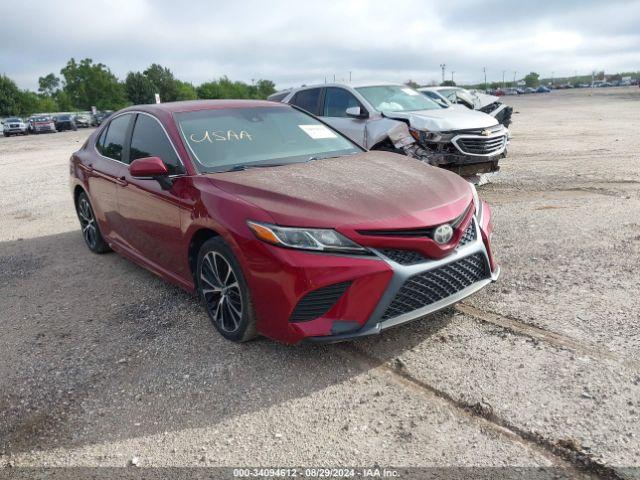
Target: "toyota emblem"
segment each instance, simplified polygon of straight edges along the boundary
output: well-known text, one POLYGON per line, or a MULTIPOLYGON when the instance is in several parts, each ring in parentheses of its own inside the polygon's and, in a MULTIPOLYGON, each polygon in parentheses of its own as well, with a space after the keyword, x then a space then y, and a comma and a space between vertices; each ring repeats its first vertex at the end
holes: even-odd
POLYGON ((433 237, 436 243, 440 244, 444 244, 448 243, 451 239, 453 235, 453 229, 450 224, 444 224, 439 226, 435 229, 433 237))

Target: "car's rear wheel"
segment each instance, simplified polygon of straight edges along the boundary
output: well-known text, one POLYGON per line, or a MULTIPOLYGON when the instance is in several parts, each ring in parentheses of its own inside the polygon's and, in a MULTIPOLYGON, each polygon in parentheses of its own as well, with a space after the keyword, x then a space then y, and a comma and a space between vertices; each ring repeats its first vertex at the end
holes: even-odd
POLYGON ((78 196, 76 202, 76 210, 80 223, 83 237, 88 248, 95 253, 104 253, 111 250, 102 236, 92 208, 87 195, 82 191, 78 196))
POLYGON ((210 319, 215 327, 222 336, 229 340, 237 342, 243 342, 256 338, 255 315, 248 286, 238 261, 231 250, 221 238, 217 237, 207 241, 202 245, 198 257, 196 277, 199 295, 202 299, 210 319))

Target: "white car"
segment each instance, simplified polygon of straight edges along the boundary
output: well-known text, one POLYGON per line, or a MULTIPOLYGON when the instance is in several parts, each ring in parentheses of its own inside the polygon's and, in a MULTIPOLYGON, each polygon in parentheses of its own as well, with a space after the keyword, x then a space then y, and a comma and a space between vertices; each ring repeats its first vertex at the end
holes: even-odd
POLYGON ((28 135, 28 124, 24 122, 22 118, 16 117, 10 117, 4 119, 3 124, 3 133, 6 138, 12 135, 28 135))
POLYGON ((418 89, 421 93, 440 103, 454 105, 459 105, 486 113, 496 118, 502 124, 507 128, 511 123, 511 119, 513 108, 501 102, 499 97, 476 91, 468 90, 460 87, 442 86, 436 87, 423 87, 418 89))
POLYGON ((376 83, 359 85, 327 84, 303 87, 273 94, 270 99, 294 105, 315 115, 365 148, 371 150, 386 150, 405 154, 447 169, 467 177, 499 170, 498 161, 505 156, 508 142, 508 130, 493 117, 481 112, 464 108, 450 108, 432 100, 415 90, 403 85, 376 83), (398 128, 405 130, 406 135, 398 134, 398 128))

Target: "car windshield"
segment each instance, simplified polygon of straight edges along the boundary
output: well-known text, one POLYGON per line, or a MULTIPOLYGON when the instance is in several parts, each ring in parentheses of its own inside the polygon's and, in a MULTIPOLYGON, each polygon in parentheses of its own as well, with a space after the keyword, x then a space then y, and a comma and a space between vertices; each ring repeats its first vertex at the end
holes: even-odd
POLYGON ((70 120, 70 116, 68 115, 60 115, 56 118, 58 118, 58 120, 65 121, 70 120))
POLYGON ((50 121, 50 117, 42 116, 38 117, 33 118, 33 121, 38 122, 43 122, 50 121))
POLYGON ((183 140, 194 163, 200 172, 216 172, 260 166, 278 165, 360 153, 362 149, 311 116, 290 107, 256 107, 206 110, 176 113, 175 117, 183 140))
POLYGON ((13 118, 9 118, 5 119, 5 122, 21 122, 21 119, 20 119, 16 117, 11 117, 13 118))
POLYGON ((413 89, 408 87, 396 85, 385 85, 383 86, 378 86, 360 87, 355 89, 377 110, 394 112, 423 110, 440 109, 444 107, 413 89))

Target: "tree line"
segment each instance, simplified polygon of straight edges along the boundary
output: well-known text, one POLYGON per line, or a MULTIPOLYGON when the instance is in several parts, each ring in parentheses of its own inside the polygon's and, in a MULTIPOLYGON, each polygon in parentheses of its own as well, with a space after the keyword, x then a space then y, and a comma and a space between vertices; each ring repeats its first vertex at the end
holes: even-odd
POLYGON ((67 111, 90 110, 93 105, 99 110, 115 110, 134 104, 154 103, 157 92, 163 102, 200 99, 226 99, 231 98, 254 99, 264 99, 275 91, 275 83, 269 80, 261 79, 249 84, 239 81, 233 81, 224 76, 197 86, 177 79, 170 69, 154 63, 143 71, 129 72, 124 81, 120 81, 107 66, 87 58, 77 61, 72 57, 60 71, 60 76, 51 73, 38 79, 38 91, 21 90, 7 75, 0 75, 0 116, 16 115, 25 116, 33 113, 67 111))

